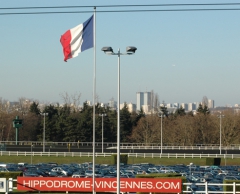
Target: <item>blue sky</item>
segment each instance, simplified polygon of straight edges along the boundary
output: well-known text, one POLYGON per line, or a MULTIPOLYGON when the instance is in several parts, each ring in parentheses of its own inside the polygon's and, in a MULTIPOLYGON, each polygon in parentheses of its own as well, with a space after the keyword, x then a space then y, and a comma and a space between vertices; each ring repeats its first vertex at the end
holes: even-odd
MULTIPOLYGON (((159 95, 159 99, 168 103, 181 102, 187 103, 201 101, 204 95, 214 100, 216 106, 240 104, 240 89, 238 88, 240 67, 240 25, 239 21, 240 11, 196 11, 194 12, 148 12, 126 13, 97 13, 96 18, 96 62, 96 90, 100 102, 107 102, 112 98, 117 99, 117 57, 105 55, 100 49, 104 46, 112 46, 115 52, 119 48, 124 53, 126 46, 136 46, 138 49, 135 55, 121 57, 121 103, 128 102, 136 103, 136 92, 153 91, 159 95)), ((37 100, 41 102, 62 102, 61 94, 66 92, 70 95, 81 92, 81 103, 87 100, 92 101, 93 85, 93 48, 85 51, 75 58, 70 59, 67 63, 63 61, 62 47, 59 40, 61 35, 67 30, 87 20, 92 15, 89 13, 72 14, 16 15, 0 15, 1 29, 0 34, 1 38, 0 45, 1 58, 0 63, 0 97, 7 100, 16 101, 21 97, 37 100)), ((87 5, 91 6, 98 5, 154 4, 193 3, 216 3, 215 1, 210 1, 152 0, 141 2, 136 0, 119 2, 107 0, 101 1, 81 1, 73 0, 68 2, 60 0, 24 1, 12 0, 1 2, 1 7, 61 6, 72 5, 87 5)), ((90 11, 94 8, 80 8, 78 9, 64 9, 60 11, 71 11, 75 10, 90 11)), ((212 7, 168 7, 167 9, 196 8, 214 8, 212 7)), ((58 11, 50 8, 49 10, 23 10, 24 12, 43 11, 58 11)), ((97 11, 106 10, 116 10, 120 8, 96 8, 97 11)), ((220 6, 216 8, 228 8, 232 6, 220 6)), ((138 9, 151 9, 150 7, 141 7, 138 9)), ((231 3, 225 0, 218 3, 231 3)), ((164 9, 160 6, 152 9, 164 9)), ((0 13, 8 12, 1 9, 0 13)), ((122 9, 134 9, 132 8, 121 8, 122 9)), ((230 2, 240 2, 235 0, 230 2)))

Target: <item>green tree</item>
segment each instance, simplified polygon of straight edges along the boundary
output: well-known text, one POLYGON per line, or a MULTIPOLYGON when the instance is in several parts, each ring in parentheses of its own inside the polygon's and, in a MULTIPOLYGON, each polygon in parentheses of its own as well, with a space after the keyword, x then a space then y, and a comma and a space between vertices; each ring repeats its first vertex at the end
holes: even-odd
POLYGON ((174 114, 176 116, 185 116, 186 114, 185 110, 181 105, 180 108, 177 109, 174 114))
POLYGON ((105 133, 105 141, 112 142, 117 142, 117 111, 115 110, 110 110, 110 109, 108 106, 106 112, 108 116, 107 117, 107 121, 106 119, 104 125, 108 126, 106 127, 108 128, 104 128, 107 130, 107 133, 105 133))
POLYGON ((72 132, 71 128, 70 128, 72 124, 71 121, 71 117, 70 119, 71 112, 70 108, 66 103, 63 107, 59 108, 58 112, 58 116, 56 122, 56 127, 55 125, 56 131, 56 139, 57 139, 61 141, 70 141, 72 132))
POLYGON ((84 142, 92 142, 93 140, 93 108, 91 107, 85 102, 78 121, 78 127, 77 125, 78 131, 78 137, 79 141, 84 142))
POLYGON ((39 104, 37 102, 33 102, 30 106, 29 112, 32 113, 37 114, 35 115, 39 115, 41 111, 40 110, 38 106, 39 104))
POLYGON ((120 138, 121 142, 128 142, 131 134, 132 132, 132 128, 131 113, 129 111, 126 103, 124 103, 124 107, 120 110, 120 138))
POLYGON ((160 114, 164 116, 168 117, 168 113, 169 114, 166 106, 165 105, 164 103, 161 107, 160 105, 160 114))
POLYGON ((38 135, 40 134, 41 118, 40 116, 35 114, 36 113, 29 113, 27 114, 22 116, 23 122, 23 127, 19 129, 19 141, 38 141, 38 135))
POLYGON ((137 125, 138 121, 143 117, 145 117, 145 114, 142 108, 142 106, 140 110, 141 111, 135 112, 135 111, 131 113, 132 123, 132 125, 133 127, 137 125))
POLYGON ((197 110, 197 113, 200 113, 206 115, 210 113, 209 109, 207 105, 202 106, 202 104, 200 104, 197 110))

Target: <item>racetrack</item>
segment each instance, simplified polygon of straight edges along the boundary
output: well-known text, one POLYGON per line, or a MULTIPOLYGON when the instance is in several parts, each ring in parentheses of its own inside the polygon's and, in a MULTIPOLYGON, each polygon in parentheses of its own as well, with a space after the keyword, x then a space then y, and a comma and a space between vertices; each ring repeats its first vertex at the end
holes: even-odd
MULTIPOLYGON (((191 148, 175 147, 163 147, 162 152, 163 153, 176 153, 197 154, 219 154, 220 150, 216 148, 196 147, 191 148)), ((93 151, 93 147, 89 143, 89 145, 80 146, 74 145, 73 146, 60 145, 48 146, 50 145, 45 146, 45 152, 91 152, 93 151)), ((120 150, 121 153, 159 153, 161 152, 160 147, 150 147, 140 146, 142 147, 136 146, 122 146, 120 150)), ((33 145, 33 148, 29 145, 6 145, 6 147, 5 151, 13 151, 42 152, 43 150, 43 146, 41 145, 33 145)), ((229 149, 225 148, 221 150, 222 154, 240 154, 240 150, 236 149, 228 148, 229 149)), ((117 151, 116 147, 110 147, 106 145, 104 145, 103 149, 103 153, 116 153, 117 151)), ((96 147, 95 145, 95 152, 100 153, 102 152, 102 147, 101 145, 97 145, 96 147)))

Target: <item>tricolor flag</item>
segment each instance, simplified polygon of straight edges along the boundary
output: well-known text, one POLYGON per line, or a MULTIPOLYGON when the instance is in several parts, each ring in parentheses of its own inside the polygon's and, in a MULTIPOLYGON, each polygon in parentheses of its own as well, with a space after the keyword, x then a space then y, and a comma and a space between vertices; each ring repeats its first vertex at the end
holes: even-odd
POLYGON ((92 15, 88 20, 81 24, 65 32, 61 37, 60 41, 62 45, 63 49, 64 57, 64 61, 67 61, 68 59, 76 57, 80 52, 84 52, 83 51, 93 47, 93 20, 94 20, 92 15))

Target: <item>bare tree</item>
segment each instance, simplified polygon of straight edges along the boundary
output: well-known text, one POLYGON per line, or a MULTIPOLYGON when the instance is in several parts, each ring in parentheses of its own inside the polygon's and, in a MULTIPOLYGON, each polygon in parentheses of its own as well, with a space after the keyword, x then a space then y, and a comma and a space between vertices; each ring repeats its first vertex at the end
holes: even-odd
POLYGON ((81 93, 76 93, 72 95, 69 95, 66 91, 64 94, 60 94, 60 95, 64 101, 64 103, 70 107, 72 108, 70 109, 74 112, 78 111, 79 109, 80 103, 81 93))
POLYGON ((195 127, 196 133, 197 133, 195 141, 196 143, 205 144, 213 144, 215 141, 216 143, 219 136, 216 136, 216 125, 214 121, 215 119, 216 118, 212 115, 197 114, 197 115, 193 117, 194 121, 193 124, 195 127))
POLYGON ((0 99, 0 111, 3 112, 7 113, 11 112, 11 107, 10 102, 1 98, 0 99))
POLYGON ((176 119, 178 131, 179 131, 178 136, 179 145, 185 146, 188 145, 194 145, 195 142, 194 142, 196 134, 195 128, 193 122, 193 117, 189 115, 188 115, 181 117, 177 117, 177 119, 176 119))
MULTIPOLYGON (((233 113, 233 112, 229 110, 222 112, 224 113, 224 117, 222 117, 222 135, 221 133, 222 138, 222 142, 223 146, 229 146, 232 144, 239 144, 239 141, 237 137, 239 137, 240 133, 240 120, 239 115, 233 113)), ((220 125, 219 118, 216 119, 218 119, 217 124, 217 131, 219 135, 220 125)))
POLYGON ((31 105, 31 101, 28 99, 24 97, 20 97, 18 102, 19 102, 16 108, 17 111, 22 112, 22 114, 26 114, 29 110, 31 105))
POLYGON ((160 138, 159 133, 160 135, 160 130, 157 116, 153 115, 149 115, 145 117, 143 117, 141 118, 138 123, 136 127, 133 129, 132 134, 130 139, 135 142, 140 142, 146 144, 144 145, 149 145, 149 143, 154 143, 158 142, 160 138))

